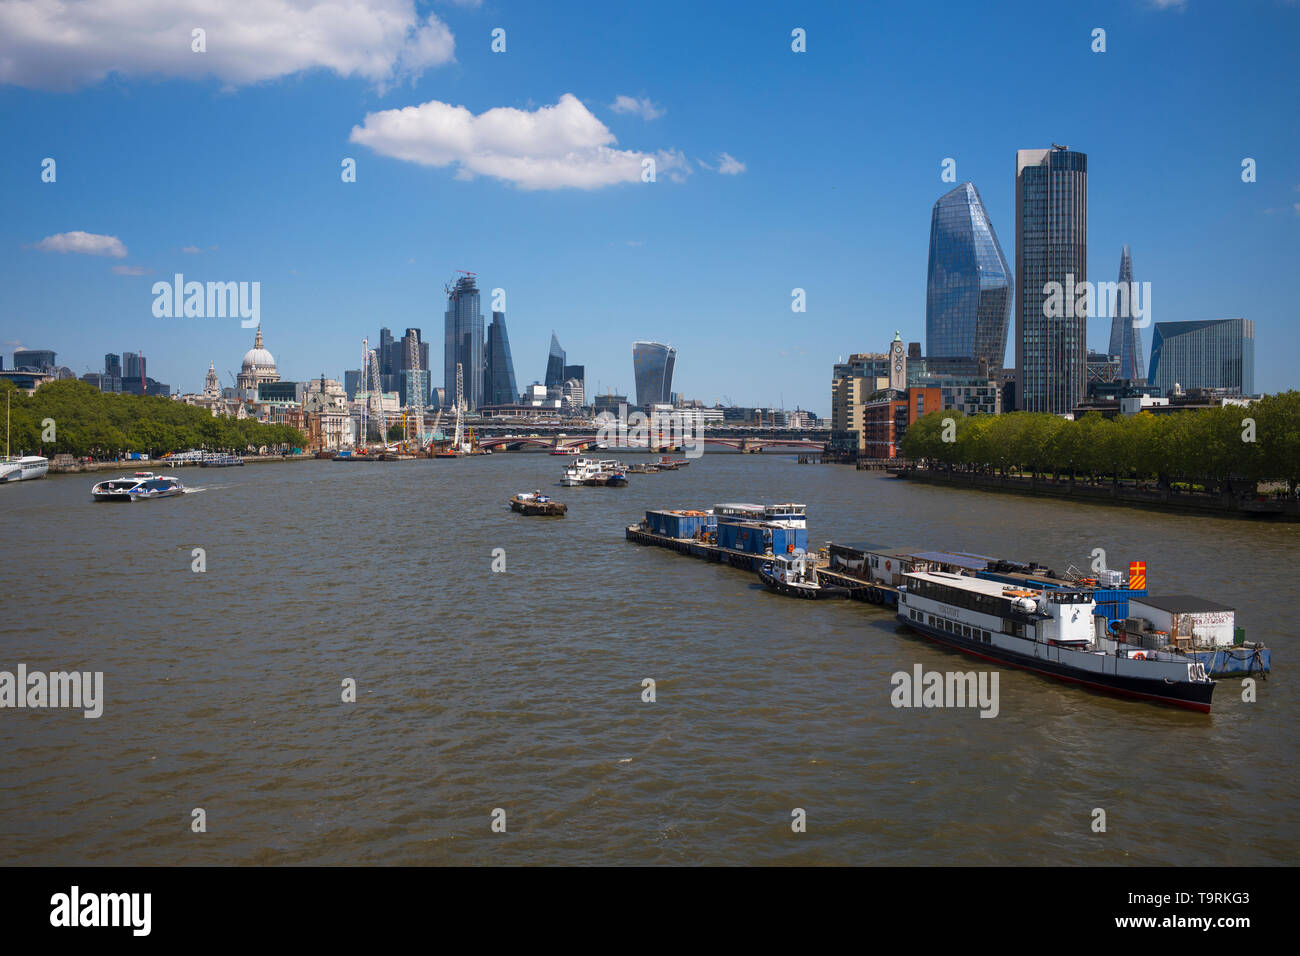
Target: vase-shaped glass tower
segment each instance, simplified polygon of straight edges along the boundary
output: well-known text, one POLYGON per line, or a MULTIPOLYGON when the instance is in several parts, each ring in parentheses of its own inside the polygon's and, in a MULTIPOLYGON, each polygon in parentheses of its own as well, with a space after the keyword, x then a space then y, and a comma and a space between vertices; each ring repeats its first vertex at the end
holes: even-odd
POLYGON ((992 374, 1003 367, 1012 303, 1011 273, 976 187, 968 181, 942 196, 933 206, 927 279, 926 356, 929 370, 959 374, 992 374))

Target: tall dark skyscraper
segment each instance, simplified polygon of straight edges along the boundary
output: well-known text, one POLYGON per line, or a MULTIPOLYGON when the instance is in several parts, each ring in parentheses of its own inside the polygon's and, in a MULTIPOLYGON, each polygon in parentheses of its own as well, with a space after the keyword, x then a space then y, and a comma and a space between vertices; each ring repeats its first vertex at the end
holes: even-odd
POLYGON ((138 384, 146 377, 146 359, 138 353, 127 352, 122 354, 122 378, 138 384))
POLYGON ((653 342, 637 341, 633 346, 634 373, 637 405, 644 406, 655 403, 670 403, 676 350, 669 346, 653 342))
POLYGON ((122 374, 122 368, 121 357, 117 354, 110 353, 105 355, 104 374, 107 376, 120 378, 122 374))
POLYGON ((1002 369, 1012 303, 1011 274, 976 187, 968 181, 942 196, 933 206, 927 279, 926 344, 927 368, 932 371, 972 374, 1002 369))
POLYGON ((479 291, 472 275, 464 275, 447 288, 447 308, 445 316, 444 381, 447 402, 454 405, 456 400, 456 364, 462 365, 463 397, 466 408, 472 410, 483 404, 484 334, 484 321, 480 309, 479 291))
POLYGON ((516 404, 519 398, 504 313, 494 310, 487 332, 486 361, 484 388, 485 402, 493 405, 516 404))
POLYGON ((1087 281, 1087 154, 1054 145, 1051 149, 1018 150, 1015 186, 1016 207, 1015 304, 1016 404, 1021 410, 1068 414, 1086 395, 1087 370, 1086 315, 1047 316, 1048 283, 1060 283, 1070 311, 1074 312, 1073 288, 1087 281))
MULTIPOLYGON (((1115 314, 1112 318, 1109 347, 1109 354, 1120 358, 1118 377, 1138 383, 1146 381, 1146 368, 1143 351, 1142 330, 1135 324, 1138 320, 1133 317, 1130 294, 1122 291, 1117 294, 1115 314)), ((1118 283, 1121 289, 1133 290, 1133 275, 1130 249, 1126 244, 1122 249, 1118 283)))
POLYGON ((548 387, 562 385, 565 379, 564 374, 564 368, 566 360, 566 353, 561 347, 554 332, 551 339, 544 385, 548 387))
POLYGON ((390 329, 384 327, 380 329, 379 343, 375 353, 379 368, 381 391, 397 391, 396 374, 400 366, 396 359, 399 351, 394 347, 394 338, 390 329))

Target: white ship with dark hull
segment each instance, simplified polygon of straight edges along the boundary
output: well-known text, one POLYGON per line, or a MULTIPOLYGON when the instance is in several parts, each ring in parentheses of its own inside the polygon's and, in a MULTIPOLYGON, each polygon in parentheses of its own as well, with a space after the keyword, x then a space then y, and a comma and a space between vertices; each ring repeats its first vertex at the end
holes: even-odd
POLYGON ((1089 591, 1051 588, 1033 590, 963 575, 938 572, 905 573, 898 606, 897 620, 936 642, 971 655, 1117 695, 1157 702, 1208 713, 1215 684, 1207 675, 1203 664, 1183 655, 1157 650, 1139 649, 1106 635, 1105 619, 1094 616, 1095 600, 1089 591))
POLYGON ((12 482, 37 479, 45 476, 49 467, 49 459, 39 456, 24 456, 20 457, 7 457, 0 460, 0 483, 12 482))
POLYGON ((95 501, 105 501, 124 502, 170 497, 184 494, 185 490, 180 480, 174 477, 157 475, 147 472, 139 472, 132 476, 126 476, 97 483, 92 489, 92 496, 95 501))

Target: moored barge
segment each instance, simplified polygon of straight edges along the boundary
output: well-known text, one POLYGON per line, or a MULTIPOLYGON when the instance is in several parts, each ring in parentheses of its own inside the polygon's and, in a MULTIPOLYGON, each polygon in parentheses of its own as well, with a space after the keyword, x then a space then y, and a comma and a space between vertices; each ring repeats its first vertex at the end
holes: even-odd
POLYGON ((907 573, 899 599, 898 620, 931 640, 970 655, 1113 694, 1209 713, 1215 684, 1201 663, 1182 655, 1159 650, 1136 649, 1109 636, 1103 620, 1093 613, 1096 602, 1090 590, 1050 589, 1030 590, 967 575, 938 572, 907 573))

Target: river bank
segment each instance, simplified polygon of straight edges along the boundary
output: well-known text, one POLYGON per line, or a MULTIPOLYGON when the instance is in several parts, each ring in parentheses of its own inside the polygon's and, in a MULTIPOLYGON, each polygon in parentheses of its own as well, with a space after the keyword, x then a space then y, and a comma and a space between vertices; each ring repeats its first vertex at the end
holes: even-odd
MULTIPOLYGON (((67 474, 106 471, 152 471, 185 467, 199 467, 198 461, 179 461, 172 463, 167 459, 132 460, 125 459, 114 461, 78 462, 51 460, 49 474, 67 474)), ((316 460, 313 454, 293 455, 244 456, 244 464, 256 464, 272 462, 299 461, 316 460)))
POLYGON ((1300 503, 1297 499, 1260 496, 1248 497, 1227 493, 1177 492, 1165 489, 1144 489, 1110 483, 1094 484, 1066 478, 1053 479, 1041 476, 1013 476, 941 471, 916 467, 894 467, 887 470, 893 477, 913 481, 990 491, 1150 509, 1173 513, 1204 514, 1226 517, 1267 518, 1285 521, 1300 521, 1300 503))

